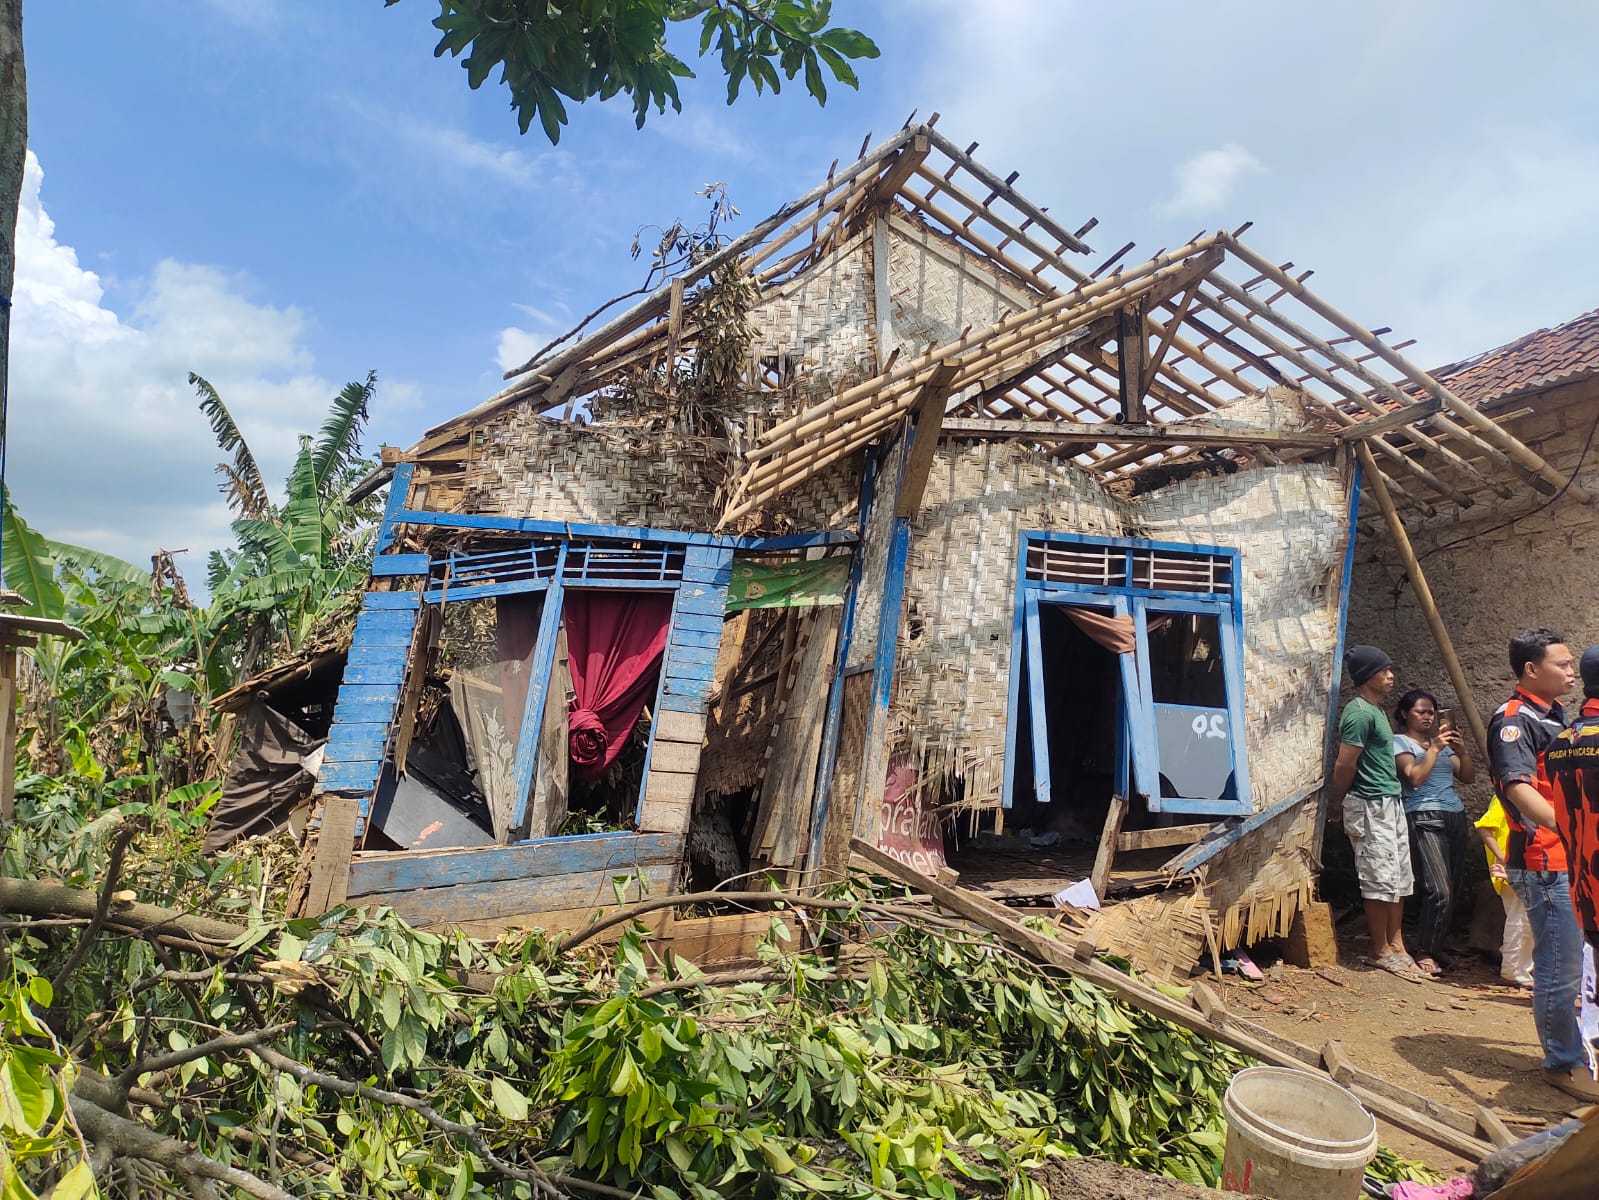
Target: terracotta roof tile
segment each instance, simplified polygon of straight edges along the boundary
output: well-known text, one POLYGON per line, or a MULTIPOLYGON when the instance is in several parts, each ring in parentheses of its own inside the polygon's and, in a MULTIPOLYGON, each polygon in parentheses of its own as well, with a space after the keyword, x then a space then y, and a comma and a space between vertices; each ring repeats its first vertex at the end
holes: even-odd
POLYGON ((1599 374, 1599 308, 1558 326, 1529 333, 1509 343, 1460 362, 1434 369, 1431 374, 1463 399, 1479 407, 1520 394, 1541 390, 1599 374))

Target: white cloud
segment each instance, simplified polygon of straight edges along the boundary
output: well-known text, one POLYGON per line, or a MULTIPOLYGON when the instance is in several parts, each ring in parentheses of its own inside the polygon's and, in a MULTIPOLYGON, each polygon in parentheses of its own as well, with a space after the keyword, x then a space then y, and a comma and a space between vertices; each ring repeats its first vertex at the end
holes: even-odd
MULTIPOLYGON (((17 272, 13 321, 7 477, 21 514, 48 536, 86 544, 143 564, 156 548, 190 550, 184 569, 198 578, 206 550, 228 542, 229 515, 215 487, 214 466, 220 457, 186 376, 194 369, 214 382, 258 456, 269 484, 284 478, 302 432, 315 432, 337 385, 317 373, 304 341, 307 317, 295 307, 277 307, 251 299, 249 280, 212 267, 165 260, 136 286, 137 299, 121 314, 108 304, 101 278, 81 265, 74 247, 61 241, 41 199, 42 171, 29 152, 17 230, 17 272)), ((383 402, 416 405, 415 388, 379 384, 383 402)))
POLYGON ((1265 169, 1258 159, 1245 148, 1235 143, 1229 143, 1218 148, 1206 150, 1192 156, 1178 166, 1173 173, 1174 193, 1157 206, 1158 211, 1169 216, 1206 215, 1222 210, 1229 204, 1238 185, 1247 175, 1264 173, 1265 169))

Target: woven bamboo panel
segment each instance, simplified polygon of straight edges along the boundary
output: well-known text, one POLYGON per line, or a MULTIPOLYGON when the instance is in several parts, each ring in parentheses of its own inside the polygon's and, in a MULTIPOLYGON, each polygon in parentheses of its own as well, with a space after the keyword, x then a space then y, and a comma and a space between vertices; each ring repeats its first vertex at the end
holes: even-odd
POLYGON ((1237 547, 1242 569, 1246 741, 1256 810, 1266 808, 1315 780, 1322 772, 1321 757, 1336 635, 1338 588, 1347 527, 1344 486, 1331 466, 1293 465, 1181 481, 1134 501, 1129 534, 1156 540, 1237 547))
POLYGON ((919 759, 923 779, 960 780, 968 807, 997 807, 1001 796, 1018 539, 1022 529, 1061 529, 1101 535, 1120 535, 1125 525, 1122 502, 1104 491, 1086 471, 1013 444, 942 445, 929 478, 921 512, 913 523, 907 582, 907 607, 901 626, 896 693, 891 718, 891 744, 919 759))
POLYGON ((1218 854, 1195 873, 1202 882, 1216 917, 1217 935, 1223 950, 1287 934, 1297 912, 1313 900, 1315 876, 1314 841, 1318 797, 1314 796, 1272 819, 1251 834, 1218 854))
POLYGON ((751 353, 758 359, 781 359, 780 368, 791 381, 799 408, 803 408, 865 379, 877 369, 876 352, 872 337, 873 282, 868 237, 858 235, 797 277, 767 291, 749 318, 755 332, 751 353))
POLYGON ((976 255, 946 235, 936 233, 907 214, 891 212, 887 277, 891 303, 894 342, 904 347, 906 353, 949 342, 967 328, 983 328, 1036 303, 1039 296, 995 268, 991 261, 976 255))
POLYGON ((1196 887, 1135 897, 1098 911, 1085 927, 1094 934, 1101 951, 1126 957, 1140 970, 1168 980, 1187 979, 1213 938, 1211 902, 1202 888, 1196 887))

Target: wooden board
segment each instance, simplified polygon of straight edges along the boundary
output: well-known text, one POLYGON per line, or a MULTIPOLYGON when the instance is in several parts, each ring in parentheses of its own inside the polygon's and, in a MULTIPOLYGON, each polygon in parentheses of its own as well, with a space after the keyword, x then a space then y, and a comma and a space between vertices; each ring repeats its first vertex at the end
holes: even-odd
POLYGON ((318 915, 346 902, 359 806, 356 799, 338 796, 327 796, 324 800, 314 859, 312 863, 304 911, 308 915, 318 915))
POLYGON ((751 841, 751 854, 765 865, 792 866, 809 842, 816 777, 829 692, 828 666, 834 661, 842 608, 815 609, 803 618, 803 642, 799 650, 791 688, 773 728, 760 791, 760 805, 751 841))
POLYGON ((380 902, 388 905, 414 925, 425 927, 462 922, 505 919, 521 915, 585 908, 590 910, 618 904, 613 879, 636 876, 644 880, 643 887, 635 877, 624 889, 622 903, 632 903, 646 895, 668 892, 675 886, 680 866, 675 862, 524 879, 503 880, 389 893, 364 898, 366 902, 380 902))
POLYGON ((357 897, 466 884, 477 884, 599 871, 615 873, 637 867, 678 862, 683 854, 683 838, 663 835, 622 832, 542 839, 505 846, 419 851, 372 852, 358 855, 350 866, 349 896, 357 897))
POLYGON ((1116 835, 1116 851, 1121 852, 1175 846, 1187 846, 1198 842, 1214 827, 1209 824, 1188 824, 1167 827, 1123 832, 1116 835))
POLYGON ((545 691, 545 708, 539 732, 533 793, 528 813, 528 835, 537 838, 553 834, 565 819, 568 808, 569 781, 568 719, 570 696, 570 673, 566 630, 563 623, 558 630, 554 658, 548 685, 545 691))
POLYGON ((657 716, 655 733, 656 739, 684 743, 703 743, 707 719, 703 713, 693 713, 664 711, 657 716))

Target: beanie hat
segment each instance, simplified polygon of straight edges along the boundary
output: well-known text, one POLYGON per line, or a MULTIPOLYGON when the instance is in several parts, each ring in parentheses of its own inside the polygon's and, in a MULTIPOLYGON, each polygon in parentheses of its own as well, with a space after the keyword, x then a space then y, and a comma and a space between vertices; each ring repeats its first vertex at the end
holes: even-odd
POLYGON ((1586 696, 1591 697, 1599 697, 1599 644, 1588 648, 1583 654, 1580 661, 1580 670, 1586 696))
MULTIPOLYGON (((1362 685, 1382 670, 1391 666, 1391 659, 1384 651, 1376 647, 1367 645, 1356 645, 1347 650, 1344 657, 1345 668, 1354 684, 1358 687, 1362 685)), ((1598 661, 1595 669, 1599 669, 1598 661)))

